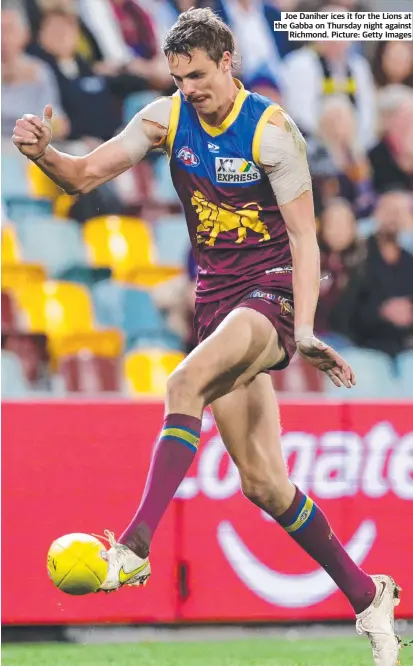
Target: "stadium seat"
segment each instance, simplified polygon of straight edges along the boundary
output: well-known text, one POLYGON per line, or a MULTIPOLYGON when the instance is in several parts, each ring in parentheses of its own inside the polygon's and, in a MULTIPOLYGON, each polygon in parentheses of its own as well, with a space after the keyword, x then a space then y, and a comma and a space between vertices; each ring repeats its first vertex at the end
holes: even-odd
POLYGON ((103 357, 96 356, 89 351, 80 351, 77 354, 60 358, 58 364, 58 373, 63 380, 63 386, 65 391, 91 394, 103 392, 119 392, 121 387, 120 366, 120 362, 119 357, 115 358, 103 357))
POLYGON ((44 198, 55 200, 62 194, 62 190, 33 162, 29 161, 27 167, 27 172, 29 183, 30 193, 33 197, 44 198))
POLYGON ((81 230, 76 222, 69 220, 61 220, 55 217, 33 219, 24 224, 18 225, 18 233, 21 244, 24 260, 43 264, 51 277, 59 277, 64 271, 73 266, 86 264, 86 250, 83 242, 81 230))
POLYGON ((168 377, 185 357, 182 352, 174 351, 168 351, 156 349, 135 350, 126 355, 124 362, 124 373, 128 394, 135 396, 148 396, 160 398, 164 397, 166 390, 166 385, 168 377))
POLYGON ((163 203, 173 203, 178 201, 178 196, 172 182, 170 173, 169 162, 166 156, 162 155, 155 163, 154 167, 155 175, 155 197, 158 202, 163 203))
POLYGON ((11 224, 6 224, 2 226, 1 235, 1 260, 2 264, 17 264, 22 262, 22 251, 15 227, 11 224))
POLYGON ((110 280, 98 283, 92 290, 92 295, 97 319, 102 326, 118 327, 122 329, 128 338, 139 336, 155 337, 161 335, 165 328, 162 316, 154 304, 148 292, 110 280))
POLYGON ((87 290, 79 285, 68 283, 52 281, 47 281, 41 284, 29 285, 17 289, 15 293, 19 305, 26 315, 28 327, 32 332, 47 333, 58 335, 90 331, 94 329, 92 304, 87 290))
POLYGON ((128 282, 140 288, 151 288, 176 276, 182 273, 182 269, 178 266, 171 266, 162 265, 158 266, 144 266, 132 271, 129 275, 128 282))
POLYGON ((383 398, 395 398, 400 397, 400 388, 394 373, 392 362, 389 356, 381 352, 363 348, 349 347, 343 350, 342 354, 352 368, 356 375, 357 381, 356 385, 349 390, 344 388, 338 393, 339 389, 329 380, 327 376, 324 377, 324 392, 333 396, 341 400, 348 400, 364 398, 368 399, 383 398))
POLYGON ((51 200, 47 199, 35 199, 29 196, 7 197, 6 205, 8 218, 12 221, 21 223, 32 218, 47 217, 51 216, 53 212, 53 205, 51 200))
POLYGON ((18 152, 12 142, 2 140, 1 144, 2 148, 1 164, 2 170, 1 180, 2 188, 2 197, 7 201, 8 197, 23 196, 31 196, 28 174, 28 162, 26 158, 18 152))
POLYGON ((185 266, 189 247, 189 240, 186 221, 184 215, 171 215, 157 220, 155 227, 155 234, 158 260, 160 264, 185 266))
POLYGON ((155 260, 155 249, 151 233, 145 222, 137 218, 114 216, 102 216, 87 221, 84 226, 83 233, 91 266, 110 267, 115 278, 127 279, 130 274, 140 266, 152 265, 155 260))
POLYGON ((2 350, 1 355, 1 382, 2 398, 21 398, 27 396, 30 392, 30 388, 29 384, 25 378, 20 360, 14 353, 2 350))
POLYGON ((95 284, 101 281, 110 279, 112 275, 110 268, 96 268, 89 266, 73 266, 60 273, 59 279, 68 282, 80 283, 90 288, 95 284))
POLYGON ((45 174, 33 162, 29 162, 28 169, 28 175, 30 192, 33 197, 46 199, 51 202, 52 209, 55 215, 62 218, 67 218, 69 215, 69 210, 75 202, 77 197, 64 192, 45 174))
POLYGON ((17 327, 16 314, 16 309, 15 304, 11 296, 8 292, 1 290, 1 330, 2 334, 11 331, 17 327))
POLYGON ((44 269, 41 265, 35 264, 22 263, 22 248, 17 235, 15 227, 10 224, 6 224, 2 229, 1 241, 2 259, 2 286, 4 290, 12 291, 21 285, 44 281, 46 277, 46 273, 44 269))
POLYGON ((1 268, 2 284, 3 289, 13 292, 22 286, 30 284, 43 283, 46 279, 46 271, 41 265, 21 263, 23 264, 3 264, 1 268))
POLYGON ((27 285, 16 290, 15 294, 19 306, 25 316, 26 327, 30 332, 45 333, 49 336, 52 357, 58 357, 70 355, 82 349, 89 349, 99 356, 118 356, 123 346, 123 338, 119 330, 96 330, 95 325, 93 307, 91 298, 87 289, 80 285, 62 282, 47 281, 42 284, 27 285))
POLYGON ((13 353, 19 358, 24 376, 31 387, 37 389, 41 388, 47 390, 49 383, 48 369, 49 367, 49 358, 48 341, 46 335, 17 332, 11 332, 2 336, 2 348, 13 353))
POLYGON ((413 350, 408 350, 398 355, 397 360, 398 374, 401 387, 401 394, 403 398, 409 399, 413 398, 413 350))

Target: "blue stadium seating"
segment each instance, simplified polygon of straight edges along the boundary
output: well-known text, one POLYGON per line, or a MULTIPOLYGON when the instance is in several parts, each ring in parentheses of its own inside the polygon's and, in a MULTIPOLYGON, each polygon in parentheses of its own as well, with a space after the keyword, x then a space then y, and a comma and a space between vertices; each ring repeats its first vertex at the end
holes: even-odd
POLYGON ((80 228, 76 222, 69 220, 60 220, 49 216, 49 218, 34 218, 25 222, 17 224, 18 236, 23 249, 23 257, 25 261, 43 264, 51 277, 56 277, 69 268, 78 265, 83 265, 87 264, 86 252, 80 228))
POLYGON ((18 223, 27 220, 29 221, 34 218, 45 217, 50 217, 53 213, 53 205, 51 200, 47 199, 37 199, 27 196, 13 196, 6 199, 6 205, 7 215, 10 220, 18 223))
POLYGON ((170 215, 157 220, 155 227, 155 236, 158 260, 160 264, 175 265, 186 265, 186 261, 190 243, 187 228, 185 217, 182 215, 170 215))
POLYGON ((340 400, 387 398, 396 398, 400 396, 400 387, 396 377, 394 367, 392 361, 387 354, 373 350, 351 347, 342 350, 342 354, 355 372, 357 380, 357 384, 350 390, 343 388, 339 390, 326 375, 325 379, 324 392, 327 394, 340 400))
POLYGON ((1 370, 2 398, 17 398, 27 396, 30 392, 30 388, 28 383, 24 376, 22 366, 20 360, 14 353, 6 351, 1 351, 1 370))
POLYGON ((155 190, 154 195, 156 200, 161 203, 166 203, 177 202, 179 201, 171 179, 168 160, 166 156, 160 156, 154 164, 155 180, 155 190))
POLYGON ((150 338, 161 336, 165 330, 163 318, 153 302, 149 293, 143 290, 110 280, 106 280, 98 283, 92 290, 92 295, 96 316, 99 323, 104 326, 121 328, 129 340, 139 337, 150 338))
POLYGON ((146 91, 133 93, 126 98, 123 105, 123 120, 125 124, 129 123, 132 118, 143 108, 147 105, 154 101, 160 95, 154 91, 146 91))
POLYGON ((397 360, 397 364, 400 384, 403 398, 409 399, 413 399, 413 350, 409 350, 398 355, 397 360))
POLYGON ((2 142, 2 154, 1 161, 2 173, 1 177, 2 193, 2 197, 7 201, 8 197, 21 196, 30 196, 30 191, 27 167, 27 160, 19 153, 15 147, 7 145, 7 142, 2 142))

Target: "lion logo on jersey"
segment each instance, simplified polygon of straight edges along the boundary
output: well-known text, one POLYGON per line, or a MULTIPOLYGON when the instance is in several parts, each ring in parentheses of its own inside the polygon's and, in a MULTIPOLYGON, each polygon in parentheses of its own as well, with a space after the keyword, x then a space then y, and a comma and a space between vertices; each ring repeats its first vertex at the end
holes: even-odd
POLYGON ((263 223, 259 216, 259 211, 263 209, 256 202, 250 202, 238 210, 234 207, 224 204, 220 206, 208 201, 204 195, 199 191, 195 191, 191 201, 198 215, 200 224, 197 227, 197 244, 204 243, 209 246, 214 246, 218 234, 238 229, 238 237, 235 243, 239 244, 245 241, 247 234, 247 229, 250 229, 256 233, 262 235, 260 242, 271 240, 267 225, 263 223), (199 234, 203 232, 209 233, 209 239, 207 240, 199 234), (256 209, 248 208, 256 205, 256 209))

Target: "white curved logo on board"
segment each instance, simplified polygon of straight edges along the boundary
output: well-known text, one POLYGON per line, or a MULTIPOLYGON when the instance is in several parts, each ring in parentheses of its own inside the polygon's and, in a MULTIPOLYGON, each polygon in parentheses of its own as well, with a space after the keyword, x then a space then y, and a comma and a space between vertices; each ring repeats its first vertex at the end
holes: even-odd
MULTIPOLYGON (((310 573, 296 574, 286 574, 270 568, 261 562, 249 549, 240 537, 231 523, 223 520, 218 526, 217 531, 218 542, 228 562, 241 581, 253 592, 262 599, 272 604, 287 608, 298 608, 314 605, 324 600, 338 589, 336 585, 323 569, 318 569, 310 573)), ((377 533, 376 524, 370 520, 365 520, 360 525, 345 547, 351 558, 360 566, 369 553, 374 543, 377 533)))

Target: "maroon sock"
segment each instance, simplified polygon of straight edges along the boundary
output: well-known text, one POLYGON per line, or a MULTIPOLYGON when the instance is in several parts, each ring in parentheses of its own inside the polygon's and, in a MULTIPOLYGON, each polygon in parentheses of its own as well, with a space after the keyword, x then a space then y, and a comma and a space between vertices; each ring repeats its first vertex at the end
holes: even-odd
POLYGON ((321 565, 346 596, 357 615, 370 605, 376 593, 376 586, 371 578, 355 564, 332 531, 325 515, 317 505, 297 488, 295 497, 292 504, 286 512, 275 519, 312 558, 321 565))
POLYGON ((188 470, 195 456, 199 442, 201 426, 201 420, 195 417, 181 414, 169 414, 165 420, 158 444, 153 455, 142 499, 138 510, 131 522, 119 539, 119 543, 126 545, 140 557, 147 557, 151 539, 161 519, 188 470))

